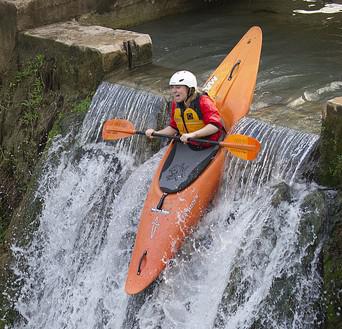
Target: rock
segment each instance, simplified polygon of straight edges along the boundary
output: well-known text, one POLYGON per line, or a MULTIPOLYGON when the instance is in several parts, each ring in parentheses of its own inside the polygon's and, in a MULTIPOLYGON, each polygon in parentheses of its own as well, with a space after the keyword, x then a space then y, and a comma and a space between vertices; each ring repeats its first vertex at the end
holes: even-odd
POLYGON ((56 64, 60 85, 77 90, 89 89, 95 89, 106 73, 131 68, 152 62, 152 42, 149 35, 119 29, 115 30, 100 26, 84 26, 74 21, 67 22, 49 25, 26 31, 19 34, 19 47, 20 61, 22 62, 38 53, 43 53, 47 59, 52 58, 56 64))
POLYGON ((288 202, 288 204, 291 200, 291 193, 289 185, 288 185, 284 182, 282 182, 275 187, 276 189, 271 202, 273 207, 277 207, 279 206, 281 202, 288 202))
MULTIPOLYGON (((322 226, 326 221, 328 214, 327 203, 325 193, 321 191, 316 191, 307 195, 304 199, 300 207, 302 214, 302 219, 298 229, 300 233, 300 238, 310 241, 315 241, 318 236, 318 240, 323 240, 323 235, 322 226)), ((301 241, 303 246, 307 242, 301 241)))

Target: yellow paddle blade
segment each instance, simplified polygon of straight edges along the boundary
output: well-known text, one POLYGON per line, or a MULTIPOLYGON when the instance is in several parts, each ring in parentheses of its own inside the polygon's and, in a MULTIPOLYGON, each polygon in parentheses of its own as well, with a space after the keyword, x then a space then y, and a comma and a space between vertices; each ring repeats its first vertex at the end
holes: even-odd
POLYGON ((244 160, 254 160, 257 156, 260 150, 260 142, 254 138, 244 135, 236 134, 227 136, 223 142, 220 142, 220 145, 227 148, 232 154, 244 160))
POLYGON ((103 140, 108 141, 129 137, 135 134, 135 130, 134 126, 130 121, 122 119, 112 119, 106 121, 103 126, 102 132, 102 136, 103 140))

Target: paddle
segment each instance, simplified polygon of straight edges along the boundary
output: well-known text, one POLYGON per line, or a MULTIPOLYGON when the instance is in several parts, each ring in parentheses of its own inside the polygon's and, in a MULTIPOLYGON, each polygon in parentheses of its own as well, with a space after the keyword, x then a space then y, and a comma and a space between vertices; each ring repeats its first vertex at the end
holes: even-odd
MULTIPOLYGON (((255 139, 251 137, 244 135, 237 134, 233 135, 228 135, 224 141, 220 142, 202 139, 191 138, 188 140, 201 143, 208 143, 214 145, 219 145, 225 148, 229 151, 234 155, 244 160, 254 160, 257 156, 259 152, 260 148, 260 143, 255 139)), ((135 130, 133 123, 127 120, 121 119, 112 119, 106 121, 103 126, 102 135, 103 140, 108 141, 118 140, 119 139, 129 137, 133 135, 145 135, 145 132, 135 130)), ((180 141, 180 136, 171 136, 157 133, 153 133, 152 136, 156 137, 167 138, 173 140, 180 141)))

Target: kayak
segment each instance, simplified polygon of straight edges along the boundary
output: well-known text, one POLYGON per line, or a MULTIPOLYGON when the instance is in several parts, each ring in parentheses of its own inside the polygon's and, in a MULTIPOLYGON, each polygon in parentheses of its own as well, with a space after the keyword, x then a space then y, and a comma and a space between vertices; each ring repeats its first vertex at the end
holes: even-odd
MULTIPOLYGON (((126 281, 125 290, 130 295, 139 293, 149 286, 160 274, 181 247, 184 240, 197 225, 216 193, 222 177, 225 161, 226 149, 216 146, 201 150, 193 149, 187 144, 178 143, 173 141, 168 147, 154 175, 141 215, 126 281)), ((211 75, 208 79, 203 88, 214 101, 224 122, 227 131, 239 120, 247 114, 253 97, 259 65, 262 41, 262 30, 254 25, 243 37, 211 75)))

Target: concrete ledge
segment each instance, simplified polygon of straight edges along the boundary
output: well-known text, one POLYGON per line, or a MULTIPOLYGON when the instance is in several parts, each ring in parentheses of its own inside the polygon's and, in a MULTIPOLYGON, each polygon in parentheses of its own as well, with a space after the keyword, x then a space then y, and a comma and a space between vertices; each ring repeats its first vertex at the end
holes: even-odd
POLYGON ((335 99, 329 100, 322 116, 322 127, 320 147, 320 161, 319 172, 320 182, 325 185, 342 189, 342 97, 336 97, 335 99))
POLYGON ((115 30, 99 26, 83 26, 75 21, 49 25, 19 33, 19 58, 21 62, 33 57, 39 53, 45 55, 48 59, 52 59, 55 64, 58 75, 60 79, 60 84, 70 86, 77 89, 96 87, 106 73, 114 71, 123 70, 150 63, 152 62, 152 42, 149 35, 123 30, 115 30))
POLYGON ((323 117, 322 115, 323 120, 330 118, 332 116, 333 116, 337 115, 338 117, 342 116, 342 97, 336 97, 336 98, 329 100, 326 107, 323 111, 323 117))
POLYGON ((4 71, 8 68, 8 64, 14 56, 14 49, 16 46, 16 35, 17 31, 21 31, 43 25, 60 21, 64 21, 81 15, 96 9, 99 5, 99 1, 93 0, 0 0, 0 73, 4 71))
POLYGON ((0 0, 0 73, 6 72, 9 64, 16 56, 16 33, 29 29, 45 25, 77 18, 89 25, 102 25, 112 28, 123 28, 171 14, 175 14, 198 8, 208 4, 207 0, 175 0, 171 1, 167 0, 89 0, 0 0), (83 14, 86 18, 82 19, 83 14))

